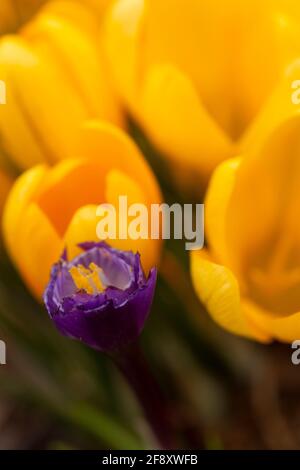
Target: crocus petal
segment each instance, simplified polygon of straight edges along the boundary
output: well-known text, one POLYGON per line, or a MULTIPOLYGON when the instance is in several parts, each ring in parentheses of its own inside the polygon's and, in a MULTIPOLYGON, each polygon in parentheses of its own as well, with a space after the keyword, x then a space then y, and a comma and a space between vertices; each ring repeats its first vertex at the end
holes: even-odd
POLYGON ((241 150, 254 149, 258 149, 263 145, 265 140, 283 123, 288 119, 298 115, 300 112, 300 104, 296 104, 292 99, 293 94, 296 90, 291 87, 294 81, 299 79, 300 71, 300 61, 296 60, 289 65, 278 84, 275 88, 258 115, 249 128, 241 141, 241 150))
POLYGON ((81 207, 89 204, 93 204, 97 205, 104 200, 104 193, 103 189, 104 181, 104 177, 102 163, 100 160, 89 161, 88 159, 77 159, 73 160, 66 160, 61 162, 52 169, 49 173, 39 196, 36 201, 52 222, 60 236, 64 235, 75 212, 81 207), (58 212, 57 207, 64 208, 58 212))
POLYGON ((17 21, 15 12, 13 4, 10 0, 3 0, 1 4, 0 26, 0 34, 3 34, 15 28, 17 24, 17 21))
POLYGON ((141 45, 144 8, 145 3, 144 0, 122 0, 119 2, 113 2, 111 6, 107 20, 104 25, 105 34, 104 35, 104 44, 107 54, 107 58, 111 66, 114 82, 118 85, 118 89, 125 100, 133 105, 136 94, 140 76, 140 68, 142 65, 142 49, 141 45), (119 53, 122 49, 122 54, 119 53))
MULTIPOLYGON (((257 119, 261 113, 268 104, 269 97, 274 93, 274 89, 282 79, 285 69, 300 53, 299 30, 300 24, 299 20, 298 5, 293 7, 291 3, 271 0, 264 2, 258 1, 256 7, 252 8, 254 2, 250 1, 248 8, 243 7, 245 2, 239 4, 243 19, 239 25, 240 52, 236 69, 237 74, 236 91, 240 100, 244 117, 244 122, 257 128, 257 119)), ((282 111, 280 107, 275 110, 275 116, 270 113, 271 123, 277 113, 282 111)), ((289 105, 290 99, 287 99, 286 103, 282 103, 284 108, 289 105)))
POLYGON ((228 206, 234 186, 236 174, 242 158, 235 158, 227 160, 218 166, 214 172, 210 181, 205 201, 205 228, 206 236, 213 254, 216 255, 217 259, 225 263, 228 261, 228 253, 227 242, 225 234, 226 220, 228 206))
POLYGON ((0 34, 6 34, 16 30, 35 13, 38 8, 45 0, 1 0, 0 30, 0 34))
POLYGON ((246 316, 241 307, 240 293, 238 282, 231 271, 224 266, 216 264, 210 260, 205 250, 192 252, 191 257, 191 270, 194 286, 197 294, 204 305, 214 320, 221 326, 232 333, 240 335, 263 342, 267 342, 269 338, 264 332, 252 324, 246 316))
POLYGON ((71 221, 68 226, 67 231, 64 237, 65 244, 69 258, 71 259, 78 255, 81 251, 78 244, 84 240, 94 241, 98 241, 97 233, 96 232, 98 220, 96 215, 97 211, 97 205, 88 205, 80 207, 73 216, 71 221))
MULTIPOLYGON (((69 21, 63 19, 51 14, 47 10, 41 14, 24 29, 22 33, 25 38, 39 49, 41 48, 43 57, 47 56, 49 63, 58 63, 63 71, 65 80, 75 96, 77 95, 82 101, 83 106, 87 109, 88 115, 92 118, 104 118, 118 125, 122 124, 120 112, 107 78, 101 58, 101 55, 95 41, 69 21), (70 51, 76 51, 76 54, 70 53, 70 51)), ((77 5, 70 4, 70 9, 77 5)))
POLYGON ((94 35, 99 33, 99 27, 98 22, 93 13, 89 8, 86 8, 87 5, 80 1, 60 0, 51 0, 49 3, 48 1, 42 11, 43 14, 46 13, 54 17, 68 21, 72 24, 81 29, 88 34, 94 35))
POLYGON ((52 265, 59 256, 63 249, 63 242, 45 215, 37 205, 33 203, 26 208, 23 215, 24 225, 17 238, 15 250, 18 267, 26 282, 37 297, 41 299, 45 286, 49 279, 52 265))
MULTIPOLYGON (((132 235, 129 233, 132 217, 128 217, 127 210, 125 213, 121 213, 119 209, 119 196, 127 196, 128 209, 131 205, 136 204, 143 205, 148 210, 147 199, 147 195, 138 183, 126 174, 117 170, 112 170, 107 174, 106 181, 106 195, 105 200, 108 204, 112 204, 115 208, 116 212, 116 240, 109 240, 110 246, 126 251, 137 251, 142 254, 142 260, 143 268, 147 274, 153 265, 153 254, 156 253, 157 257, 160 249, 160 244, 153 244, 151 237, 150 216, 149 218, 150 208, 147 212, 147 230, 145 234, 142 234, 143 238, 134 239, 132 235), (127 233, 125 239, 119 239, 119 229, 120 227, 119 220, 123 220, 127 225, 127 233)), ((139 209, 135 216, 140 217, 139 209)))
POLYGON ((18 257, 16 253, 17 248, 16 239, 22 228, 24 223, 24 212, 27 206, 28 206, 39 190, 41 184, 47 174, 48 168, 44 165, 40 165, 33 168, 20 176, 13 186, 7 199, 3 216, 3 232, 7 248, 12 257, 16 262, 18 257))
POLYGON ((300 338, 300 314, 299 312, 292 315, 286 316, 283 318, 274 317, 270 312, 265 311, 261 308, 254 304, 248 301, 243 301, 244 308, 248 313, 249 316, 258 327, 263 329, 268 332, 273 339, 278 340, 284 342, 291 343, 295 340, 300 338))
POLYGON ((1 145, 5 152, 6 157, 10 159, 17 167, 23 169, 33 165, 47 160, 47 155, 43 147, 41 142, 35 134, 34 129, 28 125, 28 121, 21 95, 18 89, 18 79, 21 75, 20 68, 28 70, 36 66, 36 59, 33 55, 18 38, 11 36, 7 36, 0 41, 0 61, 1 79, 5 81, 6 85, 6 89, 7 101, 6 105, 1 107, 0 120, 1 132, 2 138, 1 145), (24 158, 24 149, 26 149, 26 158, 24 158), (22 64, 19 67, 18 63, 22 64), (17 139, 14 137, 18 135, 17 139))
POLYGON ((238 43, 235 39, 235 34, 236 23, 240 20, 238 2, 234 0, 223 2, 216 0, 208 2, 196 0, 189 0, 188 7, 185 0, 168 0, 164 1, 154 0, 147 3, 145 26, 146 59, 148 68, 160 64, 171 64, 184 73, 192 82, 205 107, 209 112, 213 119, 228 135, 232 134, 233 120, 233 109, 236 108, 235 98, 237 91, 233 73, 235 69, 234 61, 238 53, 238 43))
POLYGON ((43 53, 31 47, 29 43, 17 36, 11 36, 2 40, 0 50, 0 66, 4 71, 4 76, 14 97, 14 101, 1 108, 1 131, 3 127, 5 148, 17 164, 23 168, 28 166, 27 157, 33 147, 34 153, 34 158, 44 161, 54 162, 65 157, 73 142, 74 132, 82 121, 88 117, 88 111, 84 106, 78 94, 74 93, 66 80, 63 72, 55 61, 45 51, 43 53), (22 132, 18 139, 15 138, 16 132, 13 119, 16 114, 22 132), (28 149, 24 158, 24 148, 28 149), (61 106, 68 111, 63 113, 61 106), (15 141, 19 142, 18 147, 15 141))
POLYGON ((174 158, 180 160, 183 153, 186 161, 194 167, 199 169, 207 176, 217 164, 234 153, 234 147, 226 135, 218 126, 202 104, 192 83, 187 76, 171 65, 163 65, 152 68, 147 75, 143 91, 141 106, 144 125, 158 147, 164 152, 171 153, 174 158), (206 156, 202 160, 201 155, 206 156))
POLYGON ((239 167, 227 214, 227 241, 234 263, 234 269, 241 279, 245 278, 252 295, 257 299, 262 296, 257 289, 258 284, 262 285, 263 280, 259 281, 256 272, 266 273, 265 279, 264 292, 268 298, 265 308, 284 313, 296 313, 299 299, 299 282, 296 278, 296 269, 300 262, 299 253, 299 237, 300 229, 298 220, 295 216, 300 210, 298 192, 300 172, 299 159, 299 141, 300 115, 296 115, 279 126, 266 142, 260 151, 244 159, 239 167), (286 280, 288 274, 293 272, 294 277, 289 284, 276 288, 276 272, 280 276, 278 270, 281 266, 286 280))
POLYGON ((30 19, 47 0, 9 0, 13 5, 14 10, 18 20, 18 27, 20 26, 30 19))
POLYGON ((4 206, 7 196, 12 185, 12 180, 6 173, 1 170, 0 171, 0 218, 2 215, 4 206))
POLYGON ((139 182, 141 181, 141 175, 143 175, 143 188, 146 195, 148 203, 159 203, 162 199, 159 189, 154 176, 148 164, 132 139, 123 131, 107 122, 101 121, 87 121, 81 128, 77 136, 75 136, 74 144, 76 151, 76 155, 90 160, 94 159, 99 160, 99 155, 101 158, 101 162, 104 172, 108 172, 111 170, 117 169, 139 182))

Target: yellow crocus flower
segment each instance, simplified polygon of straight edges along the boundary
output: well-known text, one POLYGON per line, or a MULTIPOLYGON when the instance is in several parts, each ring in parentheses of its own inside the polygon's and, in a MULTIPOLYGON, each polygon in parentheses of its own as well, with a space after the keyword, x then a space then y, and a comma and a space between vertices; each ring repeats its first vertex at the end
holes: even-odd
MULTIPOLYGON (((8 251, 27 284, 36 295, 40 297, 49 279, 50 268, 60 257, 66 247, 70 260, 79 253, 78 242, 98 241, 96 230, 99 219, 96 214, 98 206, 103 203, 113 204, 117 209, 119 196, 127 195, 129 204, 141 203, 148 207, 153 203, 160 203, 161 195, 154 176, 140 152, 131 139, 121 130, 110 124, 99 121, 89 121, 82 126, 74 138, 76 150, 72 159, 69 153, 67 158, 53 167, 43 164, 38 165, 22 174, 15 183, 8 198, 3 216, 4 237, 8 251)), ((160 240, 117 239, 108 241, 112 246, 124 250, 140 251, 143 266, 146 272, 158 263, 160 248, 160 240)))
POLYGON ((18 34, 3 36, 0 40, 0 79, 6 81, 7 93, 7 104, 0 108, 1 151, 14 166, 22 170, 41 162, 55 163, 71 151, 74 134, 84 120, 97 118, 109 121, 122 126, 122 118, 119 107, 106 74, 101 51, 93 34, 88 34, 88 27, 92 28, 96 20, 90 10, 78 2, 70 1, 57 1, 46 5, 18 34))
POLYGON ((244 0, 116 0, 109 10, 105 24, 105 45, 116 85, 128 107, 160 150, 171 158, 175 166, 196 170, 199 176, 206 180, 216 165, 244 149, 244 137, 268 104, 268 100, 290 61, 300 56, 300 14, 299 3, 295 0, 244 0))
POLYGON ((283 100, 284 94, 280 93, 277 98, 281 97, 282 107, 275 106, 271 131, 263 138, 259 128, 256 134, 262 136, 248 153, 220 164, 213 174, 206 197, 206 233, 207 249, 193 252, 191 256, 191 271, 196 292, 212 317, 220 326, 235 334, 266 342, 274 339, 289 342, 300 337, 300 230, 299 225, 300 203, 300 118, 299 107, 293 107, 294 113, 288 100, 283 100))

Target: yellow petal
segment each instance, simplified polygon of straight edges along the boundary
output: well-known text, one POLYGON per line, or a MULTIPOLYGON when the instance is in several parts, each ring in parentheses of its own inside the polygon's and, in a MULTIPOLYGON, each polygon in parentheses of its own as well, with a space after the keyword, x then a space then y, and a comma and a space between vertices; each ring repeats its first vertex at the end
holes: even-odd
POLYGON ((1 4, 0 27, 0 34, 3 34, 16 28, 17 22, 16 12, 13 5, 11 0, 2 0, 1 4))
POLYGON ((225 228, 228 206, 235 182, 236 173, 241 161, 241 157, 227 160, 219 165, 214 172, 210 181, 205 201, 205 229, 207 240, 214 255, 216 255, 217 259, 226 264, 228 260, 228 252, 225 228))
POLYGON ((116 220, 117 236, 116 240, 112 240, 108 239, 108 243, 112 246, 119 249, 133 251, 134 253, 139 252, 141 255, 141 261, 146 274, 153 267, 158 265, 159 255, 161 247, 161 240, 152 240, 150 234, 150 219, 151 209, 149 204, 147 204, 147 195, 143 191, 141 186, 129 176, 122 172, 116 169, 109 172, 106 179, 106 196, 105 200, 108 204, 112 204, 116 209, 116 220), (119 239, 119 219, 126 220, 128 230, 130 227, 130 222, 135 218, 127 217, 127 213, 121 213, 119 210, 119 196, 127 196, 127 201, 128 207, 133 204, 144 204, 148 211, 148 229, 147 233, 148 237, 144 239, 133 239, 128 231, 124 234, 127 238, 123 239, 119 239))
POLYGON ((12 185, 12 180, 6 173, 1 170, 0 171, 0 217, 1 217, 6 199, 8 195, 10 189, 12 185))
MULTIPOLYGON (((6 36, 0 43, 0 70, 1 78, 6 82, 6 89, 7 99, 6 105, 0 107, 0 121, 2 140, 1 144, 5 150, 5 154, 9 156, 17 167, 23 169, 47 160, 47 153, 38 133, 25 108, 21 93, 18 88, 19 78, 22 82, 22 70, 26 70, 28 73, 37 66, 37 62, 36 58, 26 46, 24 43, 14 36, 6 36)), ((20 83, 21 87, 26 86, 25 83, 20 83)), ((27 89, 22 92, 30 92, 27 89)), ((29 87, 33 88, 32 82, 29 87)))
POLYGON ((22 226, 27 221, 24 221, 24 213, 26 208, 36 195, 45 179, 48 169, 44 164, 30 169, 18 178, 11 190, 6 203, 3 216, 3 233, 7 248, 12 258, 16 260, 18 256, 16 252, 18 247, 17 238, 22 226))
POLYGON ((32 203, 24 210, 23 221, 16 236, 17 247, 15 249, 16 253, 15 262, 27 284, 35 295, 40 299, 50 279, 50 273, 52 265, 57 262, 63 250, 63 245, 62 241, 53 227, 43 212, 36 204, 32 203))
MULTIPOLYGON (((42 152, 43 160, 54 162, 65 157, 74 139, 74 133, 81 122, 88 117, 88 112, 78 94, 73 92, 65 78, 64 72, 56 61, 52 60, 45 51, 41 52, 36 50, 18 36, 14 36, 3 41, 0 54, 1 60, 0 64, 7 70, 9 87, 13 87, 13 92, 17 99, 17 106, 16 113, 23 116, 29 132, 42 152)), ((6 141, 13 148, 12 156, 19 162, 23 162, 23 167, 30 163, 27 160, 30 147, 24 156, 25 142, 20 142, 18 150, 14 148, 15 137, 17 130, 12 119, 8 120, 9 104, 1 108, 1 125, 6 123, 7 130, 6 141)))
POLYGON ((96 231, 97 227, 98 219, 96 215, 98 205, 90 205, 82 206, 75 212, 65 234, 64 238, 64 242, 67 249, 68 258, 71 259, 78 255, 82 250, 78 246, 78 244, 83 242, 90 241, 99 241, 96 231))
MULTIPOLYGON (((100 202, 108 202, 112 201, 116 202, 117 195, 130 195, 135 202, 141 199, 141 188, 144 195, 143 201, 149 206, 151 204, 160 204, 162 199, 158 185, 152 172, 139 150, 131 139, 121 130, 107 123, 96 121, 92 121, 85 124, 78 136, 78 140, 75 143, 77 151, 77 155, 98 161, 101 159, 101 163, 103 167, 103 174, 110 175, 106 181, 106 197, 100 202), (120 182, 120 172, 122 175, 122 182, 120 182), (133 190, 138 186, 138 190, 133 190)), ((161 246, 161 240, 110 240, 109 243, 113 246, 120 249, 129 249, 135 252, 138 250, 141 253, 143 266, 146 272, 158 263, 161 246)))
POLYGON ((144 11, 144 0, 122 0, 117 2, 112 2, 111 7, 108 12, 107 18, 104 24, 104 45, 106 52, 107 58, 111 67, 114 81, 116 84, 119 92, 126 101, 131 104, 133 109, 141 72, 143 49, 142 30, 144 11))
POLYGON ((56 229, 60 236, 64 235, 75 212, 83 206, 91 204, 99 205, 104 199, 104 174, 101 160, 90 161, 86 159, 70 159, 59 163, 50 171, 39 195, 36 199, 37 203, 45 213, 56 229), (56 210, 59 206, 60 210, 56 210))
POLYGON ((215 321, 221 326, 232 333, 243 336, 263 342, 267 342, 270 338, 263 332, 266 330, 255 327, 247 317, 241 306, 240 294, 238 283, 232 272, 224 266, 216 264, 210 261, 206 252, 204 250, 191 253, 191 270, 194 287, 199 298, 215 321))
POLYGON ((10 0, 16 13, 16 15, 18 19, 18 26, 20 26, 25 22, 29 20, 36 12, 41 5, 47 1, 48 0, 10 0))
MULTIPOLYGON (((83 0, 83 1, 85 5, 86 5, 96 10, 96 12, 100 13, 102 14, 109 5, 111 2, 111 0, 83 0)), ((82 0, 78 0, 81 2, 82 0)))
POLYGON ((300 212, 299 186, 300 174, 299 154, 300 142, 299 138, 300 122, 300 115, 296 115, 279 125, 259 150, 245 157, 239 167, 228 207, 226 228, 227 244, 235 264, 235 272, 248 273, 251 266, 265 266, 275 258, 275 252, 280 253, 281 249, 278 244, 285 240, 286 258, 287 265, 295 265, 300 263, 299 251, 300 247, 300 230, 298 218, 294 215, 300 212))
POLYGON ((241 142, 241 149, 250 149, 254 152, 261 148, 265 141, 274 131, 288 119, 298 115, 300 112, 300 103, 296 105, 293 101, 293 94, 298 91, 292 87, 293 82, 298 80, 300 75, 300 61, 296 60, 287 67, 285 73, 279 81, 277 86, 272 92, 269 98, 264 105, 251 126, 250 125, 241 142))
POLYGON ((209 114, 202 104, 192 83, 184 74, 171 65, 153 67, 147 76, 141 105, 143 124, 158 147, 165 153, 180 161, 184 157, 186 163, 207 176, 217 164, 234 153, 234 146, 209 114))
POLYGON ((118 169, 132 178, 137 182, 141 183, 149 203, 159 203, 162 199, 158 185, 153 173, 145 159, 132 139, 124 132, 120 129, 106 122, 100 121, 89 121, 84 124, 77 136, 74 136, 74 154, 79 157, 95 160, 101 162, 103 175, 107 173, 112 169, 118 169))
MULTIPOLYGON (((299 15, 295 12, 299 9, 299 5, 294 8, 286 2, 269 0, 258 3, 254 8, 251 1, 245 9, 244 2, 240 2, 240 14, 241 20, 238 25, 239 49, 240 51, 236 65, 237 80, 236 85, 236 92, 240 103, 241 115, 245 123, 250 124, 254 119, 254 127, 258 115, 267 104, 268 99, 281 79, 288 64, 300 55, 299 15)), ((289 103, 283 103, 285 108, 289 103)), ((270 115, 271 121, 275 118, 270 115)))
POLYGON ((47 0, 1 0, 0 13, 0 34, 5 34, 10 33, 15 31, 26 21, 34 14, 40 5, 47 0))
MULTIPOLYGON (((41 14, 48 14, 56 17, 59 19, 67 20, 68 21, 77 27, 81 28, 84 32, 92 35, 97 34, 98 28, 98 22, 97 20, 90 10, 82 1, 68 0, 52 0, 46 3, 45 7, 41 10, 41 14)), ((88 4, 88 1, 84 2, 88 4)))
MULTIPOLYGON (((90 118, 104 118, 121 125, 121 114, 112 90, 108 82, 107 75, 101 56, 100 50, 95 39, 73 23, 47 11, 42 13, 23 30, 23 34, 49 63, 57 64, 64 75, 64 79, 74 95, 78 95, 87 111, 90 118), (76 54, 70 52, 76 50, 76 54)), ((69 4, 69 8, 76 9, 76 4, 69 4)))
POLYGON ((105 201, 117 207, 119 203, 119 197, 124 195, 127 197, 127 201, 128 205, 137 203, 142 204, 146 204, 147 200, 146 195, 143 191, 141 186, 134 180, 129 176, 116 168, 109 171, 106 177, 106 194, 105 201))
POLYGON ((249 316, 258 327, 263 329, 269 333, 271 337, 277 340, 284 342, 290 343, 295 340, 300 338, 300 314, 299 312, 292 315, 281 317, 275 317, 270 313, 261 309, 252 303, 248 302, 244 302, 244 309, 247 310, 249 316))
POLYGON ((238 2, 234 0, 219 1, 215 0, 208 2, 196 0, 190 0, 186 5, 186 0, 167 1, 154 0, 147 3, 147 15, 144 35, 148 53, 146 57, 148 68, 160 64, 171 64, 186 75, 192 82, 205 107, 213 118, 228 135, 232 134, 231 130, 235 107, 236 84, 234 80, 235 61, 238 50, 238 44, 235 33, 236 23, 240 20, 238 2))

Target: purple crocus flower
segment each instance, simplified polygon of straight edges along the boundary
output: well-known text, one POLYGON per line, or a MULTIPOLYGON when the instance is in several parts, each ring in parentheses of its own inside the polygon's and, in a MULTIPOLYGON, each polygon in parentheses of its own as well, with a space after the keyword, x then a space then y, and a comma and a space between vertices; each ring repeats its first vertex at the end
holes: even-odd
POLYGON ((65 254, 58 263, 53 266, 50 281, 44 295, 44 300, 50 317, 59 331, 65 336, 82 341, 94 349, 105 352, 113 352, 121 349, 136 340, 140 334, 150 311, 156 284, 157 271, 153 267, 147 279, 144 275, 139 255, 128 251, 121 251, 110 247, 104 242, 88 242, 79 245, 84 252, 69 262, 65 254))

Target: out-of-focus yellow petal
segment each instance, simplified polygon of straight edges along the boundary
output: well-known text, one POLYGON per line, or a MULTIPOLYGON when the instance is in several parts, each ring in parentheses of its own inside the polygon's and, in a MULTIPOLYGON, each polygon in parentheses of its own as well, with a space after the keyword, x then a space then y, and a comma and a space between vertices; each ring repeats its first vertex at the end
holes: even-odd
POLYGON ((273 0, 265 0, 253 8, 253 2, 249 2, 245 9, 244 2, 240 2, 240 16, 242 20, 237 25, 240 51, 236 66, 237 79, 236 90, 241 106, 241 115, 247 126, 251 126, 251 122, 256 120, 260 112, 265 106, 267 101, 283 75, 286 67, 289 63, 299 56, 300 52, 299 31, 299 14, 295 16, 295 11, 299 6, 295 9, 286 3, 273 0))
POLYGON ((10 0, 12 4, 19 22, 18 27, 20 27, 23 23, 27 21, 32 17, 34 16, 34 15, 43 4, 49 1, 50 0, 10 0))
POLYGON ((84 124, 77 136, 74 136, 74 156, 91 159, 100 160, 104 173, 117 168, 138 182, 142 181, 144 191, 147 196, 148 203, 159 203, 162 199, 156 180, 148 164, 132 139, 124 132, 120 129, 106 122, 98 121, 89 121, 84 124))
POLYGON ((68 258, 71 259, 78 255, 81 251, 77 244, 87 241, 99 241, 96 234, 97 224, 98 220, 96 214, 98 205, 92 205, 81 206, 75 213, 71 221, 68 226, 67 231, 64 237, 64 242, 67 249, 68 258))
POLYGON ((186 163, 200 170, 206 177, 218 163, 233 154, 235 148, 226 135, 209 114, 201 102, 197 93, 188 77, 171 65, 164 65, 152 68, 147 77, 143 92, 143 96, 141 104, 142 118, 145 127, 158 147, 164 152, 171 153, 174 158, 180 160, 184 153, 186 163), (206 158, 201 158, 204 154, 206 158))
POLYGON ((144 0, 122 0, 117 2, 113 2, 108 14, 107 19, 104 23, 104 43, 107 54, 107 58, 111 67, 114 81, 116 84, 120 93, 131 106, 134 107, 134 101, 139 83, 140 75, 142 64, 142 29, 144 9, 144 0))
MULTIPOLYGON (((151 210, 150 206, 147 202, 147 195, 143 191, 142 187, 134 180, 124 173, 113 169, 108 174, 106 180, 106 196, 105 200, 108 204, 112 204, 116 208, 117 224, 117 240, 107 240, 113 247, 124 250, 130 250, 134 252, 138 251, 141 255, 142 266, 147 274, 153 266, 153 260, 159 258, 159 253, 161 246, 161 244, 159 240, 152 241, 151 236, 150 217, 147 217, 148 225, 147 238, 134 240, 129 236, 127 235, 126 239, 121 239, 118 237, 119 231, 119 218, 126 219, 128 227, 129 228, 133 217, 127 217, 127 213, 119 213, 119 196, 127 196, 128 207, 133 204, 144 204, 148 211, 147 215, 151 214, 151 210)), ((136 216, 140 215, 138 212, 136 216)))
POLYGON ((113 169, 107 174, 106 181, 106 196, 105 200, 110 204, 117 206, 119 203, 119 197, 126 194, 128 205, 137 203, 144 204, 146 203, 146 196, 137 182, 125 174, 117 169, 113 169))
MULTIPOLYGON (((48 179, 49 190, 42 197, 41 205, 46 212, 53 219, 56 217, 56 227, 57 225, 57 217, 55 214, 55 208, 63 196, 64 198, 64 204, 63 225, 70 217, 71 213, 75 213, 67 227, 64 238, 68 249, 68 253, 70 257, 76 256, 80 251, 77 246, 79 242, 90 241, 100 241, 97 237, 97 225, 100 220, 96 214, 98 205, 105 203, 111 204, 115 207, 116 221, 116 239, 109 238, 105 240, 112 246, 119 249, 136 251, 140 252, 142 258, 142 262, 145 272, 148 272, 158 260, 161 247, 160 240, 145 239, 132 240, 126 232, 126 239, 119 239, 119 217, 121 216, 124 222, 127 221, 127 228, 129 228, 132 217, 127 217, 127 211, 121 215, 119 212, 119 196, 127 196, 127 207, 136 203, 145 205, 148 209, 148 213, 151 213, 147 194, 132 177, 118 169, 117 162, 115 162, 116 166, 114 169, 108 171, 105 178, 105 182, 101 183, 101 174, 98 173, 99 183, 93 186, 100 187, 98 201, 91 195, 89 190, 85 195, 86 202, 94 201, 94 204, 84 205, 82 200, 79 204, 75 194, 73 203, 65 207, 71 187, 78 186, 74 183, 76 174, 80 180, 84 175, 82 166, 75 175, 75 173, 64 174, 61 180, 61 189, 58 184, 53 185, 53 179, 51 184, 48 179), (100 196, 104 188, 105 192, 100 196), (75 211, 75 205, 79 208, 75 211), (54 204, 50 207, 49 203, 54 204)), ((90 175, 86 174, 84 178, 90 185, 92 176, 97 175, 97 166, 88 164, 86 168, 91 169, 90 175)), ((63 230, 61 226, 59 230, 61 234, 63 230)), ((150 230, 150 219, 149 222, 149 232, 150 230)))
POLYGON ((29 165, 45 160, 54 162, 65 157, 68 150, 74 138, 74 133, 79 125, 89 114, 77 94, 73 93, 66 81, 63 73, 55 62, 47 59, 46 54, 38 54, 33 52, 33 48, 18 35, 4 38, 0 46, 0 70, 3 69, 8 86, 7 104, 1 107, 0 122, 5 147, 8 153, 21 168, 25 168, 29 165), (20 128, 22 132, 16 140, 16 133, 20 128), (13 102, 9 101, 10 96, 13 96, 13 102))
POLYGON ((146 60, 148 68, 160 64, 172 64, 186 75, 194 85, 205 107, 212 117, 228 135, 232 135, 232 129, 234 122, 235 96, 237 92, 234 77, 235 63, 238 47, 235 35, 236 23, 240 21, 239 12, 239 2, 232 0, 223 1, 215 0, 209 2, 196 0, 189 0, 188 6, 186 0, 154 0, 146 3, 146 12, 144 40, 146 44, 146 60))
POLYGON ((104 199, 104 176, 101 161, 89 161, 86 159, 79 159, 77 160, 68 160, 60 163, 50 171, 46 181, 40 194, 36 200, 40 207, 47 215, 55 227, 58 233, 63 236, 74 214, 80 207, 92 204, 99 205, 104 199), (60 206, 60 210, 56 209, 60 206))
POLYGON ((239 278, 243 282, 247 285, 247 296, 265 309, 272 312, 276 315, 289 315, 298 311, 300 299, 300 228, 299 219, 294 215, 300 213, 299 185, 300 173, 300 115, 296 114, 279 125, 257 152, 244 158, 238 170, 234 188, 228 205, 226 229, 227 243, 231 256, 230 265, 239 278))
POLYGON ((5 34, 9 33, 14 32, 37 11, 38 7, 42 4, 48 0, 1 0, 0 9, 0 34, 5 34))
POLYGON ((270 134, 276 130, 284 121, 297 115, 300 113, 300 104, 293 103, 293 94, 298 90, 291 88, 294 81, 299 80, 300 72, 300 61, 296 59, 286 70, 286 72, 274 90, 258 115, 251 125, 241 141, 241 147, 242 151, 246 151, 251 148, 252 152, 261 147, 270 134))
POLYGON ((23 218, 23 222, 17 235, 17 245, 15 249, 17 256, 16 260, 17 265, 27 284, 37 297, 40 299, 49 280, 50 272, 52 265, 57 262, 63 250, 63 244, 61 239, 41 209, 35 203, 31 203, 24 211, 23 218))
POLYGON ((98 20, 90 9, 86 8, 88 0, 85 2, 73 0, 52 0, 46 3, 45 7, 41 10, 41 14, 46 14, 56 18, 60 20, 61 19, 68 21, 72 24, 81 29, 86 33, 93 35, 97 34, 99 30, 99 24, 98 20))
POLYGON ((300 312, 288 316, 282 317, 275 317, 267 311, 264 311, 256 305, 246 301, 243 302, 243 307, 248 313, 248 314, 259 328, 261 328, 268 332, 272 338, 280 341, 290 343, 295 340, 300 338, 300 312))
POLYGON ((2 215, 3 209, 7 196, 12 185, 12 180, 6 173, 1 170, 0 171, 0 218, 2 215))
POLYGON ((23 103, 22 96, 19 92, 17 83, 21 78, 21 69, 26 70, 30 70, 37 65, 37 61, 33 54, 14 36, 6 36, 0 43, 0 70, 1 78, 6 82, 6 89, 7 101, 5 106, 1 106, 0 111, 0 121, 2 140, 1 144, 16 166, 20 168, 25 168, 36 164, 42 162, 45 157, 43 145, 35 133, 35 129, 29 125, 27 113, 23 103))
POLYGON ((16 13, 12 2, 11 0, 2 0, 1 4, 0 25, 0 34, 3 34, 9 31, 10 31, 16 27, 17 23, 16 13))
POLYGON ((231 271, 226 267, 213 263, 205 251, 201 250, 196 252, 191 252, 191 272, 194 285, 197 295, 212 317, 220 326, 233 333, 257 340, 262 342, 266 342, 270 339, 263 329, 256 328, 246 316, 241 307, 240 295, 238 282, 231 271))
POLYGON ((235 268, 240 271, 244 271, 257 259, 264 263, 268 261, 268 255, 264 248, 268 247, 269 254, 277 250, 276 241, 291 234, 290 247, 294 249, 293 263, 300 262, 300 258, 297 252, 297 235, 300 231, 298 219, 294 216, 300 211, 299 189, 300 167, 299 153, 300 145, 299 133, 300 129, 300 114, 282 123, 269 137, 258 151, 244 158, 238 170, 235 184, 227 211, 227 243, 236 261, 235 268))
MULTIPOLYGON (((64 75, 64 79, 74 95, 78 95, 91 118, 104 118, 121 126, 122 122, 119 107, 108 82, 107 75, 96 40, 91 37, 71 22, 50 13, 47 10, 42 13, 23 30, 23 34, 33 45, 39 52, 42 57, 47 57, 48 62, 54 64, 58 64, 64 75), (71 52, 76 50, 76 54, 71 52)), ((69 4, 69 8, 74 9, 80 6, 69 4)))
POLYGON ((24 221, 24 213, 26 208, 39 191, 40 187, 46 176, 48 169, 45 165, 41 165, 35 167, 21 175, 14 184, 7 199, 3 216, 3 231, 5 242, 10 254, 15 261, 17 260, 17 256, 16 252, 18 248, 17 237, 26 221, 24 221))
POLYGON ((205 228, 206 236, 213 254, 217 259, 226 264, 228 260, 228 253, 227 242, 225 234, 226 219, 229 201, 232 193, 235 181, 236 173, 241 161, 241 157, 227 160, 218 166, 214 172, 210 181, 205 202, 205 228))
MULTIPOLYGON (((89 6, 90 7, 94 8, 97 12, 102 13, 108 7, 112 0, 83 0, 83 2, 85 4, 89 6)), ((81 2, 82 0, 78 0, 81 2)))

